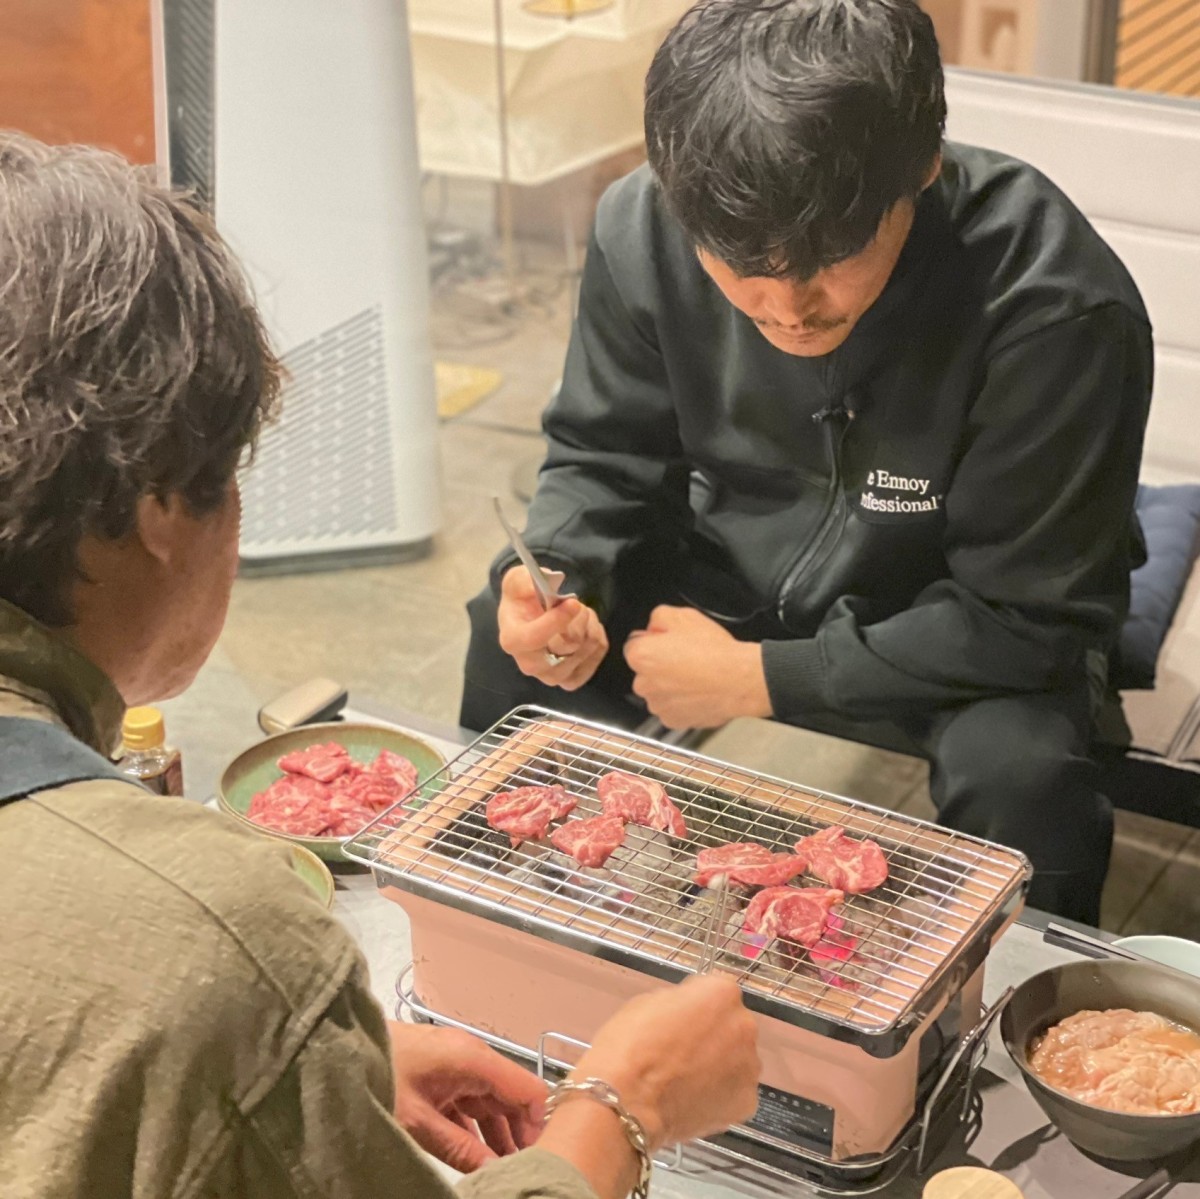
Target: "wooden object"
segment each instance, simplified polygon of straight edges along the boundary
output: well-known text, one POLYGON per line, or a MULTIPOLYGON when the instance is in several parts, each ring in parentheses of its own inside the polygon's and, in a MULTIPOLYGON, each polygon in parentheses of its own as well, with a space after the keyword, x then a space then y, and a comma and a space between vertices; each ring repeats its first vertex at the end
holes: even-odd
POLYGON ((51 143, 88 143, 114 149, 138 164, 154 162, 155 147, 150 0, 3 0, 0 17, 0 128, 18 129, 51 143))
POLYGON ((962 1167, 941 1172, 930 1180, 923 1192, 923 1199, 1023 1199, 1022 1193, 1015 1184, 1002 1175, 982 1168, 962 1167))

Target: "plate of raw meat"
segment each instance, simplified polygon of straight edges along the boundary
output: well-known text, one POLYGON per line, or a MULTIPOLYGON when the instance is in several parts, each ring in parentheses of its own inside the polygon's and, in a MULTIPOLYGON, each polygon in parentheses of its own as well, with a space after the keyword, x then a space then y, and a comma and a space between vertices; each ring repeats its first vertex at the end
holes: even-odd
POLYGON ((412 794, 418 783, 441 770, 446 761, 432 746, 404 732, 367 724, 331 723, 305 726, 268 738, 240 754, 224 771, 218 794, 219 807, 264 833, 304 846, 327 861, 345 861, 341 844, 383 811, 412 794))

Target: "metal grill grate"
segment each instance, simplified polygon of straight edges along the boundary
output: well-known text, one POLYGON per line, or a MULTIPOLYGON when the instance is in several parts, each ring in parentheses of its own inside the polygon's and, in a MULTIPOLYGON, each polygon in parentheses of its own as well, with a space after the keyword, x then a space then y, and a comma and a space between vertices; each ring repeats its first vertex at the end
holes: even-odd
POLYGON ((1019 894, 1030 873, 1021 855, 910 818, 758 775, 695 754, 543 710, 525 707, 511 714, 423 787, 414 799, 381 815, 346 845, 347 853, 400 887, 524 928, 531 927, 636 967, 677 976, 700 968, 718 894, 694 884, 696 850, 736 841, 755 841, 775 851, 790 851, 797 839, 834 824, 879 843, 889 862, 888 882, 869 895, 849 897, 836 911, 856 945, 848 961, 816 963, 798 947, 779 941, 764 945, 742 931, 742 901, 719 933, 717 967, 737 975, 749 994, 866 1034, 895 1028, 998 914, 1019 894), (586 870, 545 842, 526 842, 516 849, 486 822, 483 805, 494 794, 520 786, 562 783, 580 801, 573 817, 597 815, 596 780, 612 769, 638 774, 662 783, 688 822, 686 841, 630 825, 625 843, 601 870, 586 870))

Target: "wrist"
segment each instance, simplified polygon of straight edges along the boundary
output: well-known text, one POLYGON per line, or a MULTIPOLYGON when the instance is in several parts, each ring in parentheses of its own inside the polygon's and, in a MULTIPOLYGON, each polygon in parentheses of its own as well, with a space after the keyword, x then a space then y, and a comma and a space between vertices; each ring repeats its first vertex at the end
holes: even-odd
POLYGON ((735 693, 737 697, 737 716, 766 719, 773 717, 774 711, 767 683, 761 642, 736 642, 735 693))
MULTIPOLYGON (((641 1125, 651 1154, 656 1153, 666 1142, 667 1136, 661 1107, 645 1071, 636 1069, 607 1068, 593 1064, 584 1057, 570 1074, 570 1081, 580 1081, 586 1078, 599 1078, 610 1086, 624 1107, 641 1125)), ((572 1103, 581 1098, 586 1101, 587 1095, 569 1097, 572 1103)), ((564 1096, 563 1103, 568 1102, 568 1096, 564 1096)))
POLYGON ((597 1103, 587 1101, 586 1096, 563 1101, 561 1107, 553 1113, 537 1143, 539 1149, 552 1153, 574 1166, 585 1178, 600 1199, 627 1199, 638 1184, 641 1172, 638 1156, 615 1115, 597 1103))

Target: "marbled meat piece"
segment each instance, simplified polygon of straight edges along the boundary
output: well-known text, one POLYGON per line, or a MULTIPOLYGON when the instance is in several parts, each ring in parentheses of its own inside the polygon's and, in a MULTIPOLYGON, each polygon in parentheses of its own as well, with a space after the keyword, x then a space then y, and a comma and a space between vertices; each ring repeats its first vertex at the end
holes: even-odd
POLYGON ((791 854, 773 853, 758 843, 733 843, 700 850, 697 854, 697 868, 695 880, 702 887, 711 886, 716 879, 724 875, 730 882, 748 886, 778 886, 803 873, 806 867, 806 859, 791 854))
POLYGON ((596 788, 605 815, 618 816, 625 821, 668 833, 678 838, 687 837, 687 828, 682 814, 669 797, 664 787, 655 781, 619 771, 612 771, 600 776, 596 788))
POLYGON ((853 894, 866 893, 880 886, 888 878, 888 868, 885 856, 877 844, 869 840, 859 840, 849 837, 841 826, 832 826, 813 835, 800 839, 795 846, 796 853, 807 860, 809 872, 829 886, 853 894))
POLYGON ((611 855, 625 840, 625 822, 618 816, 602 815, 586 819, 575 819, 566 822, 550 834, 550 840, 555 847, 576 859, 582 867, 594 868, 603 866, 611 855))
POLYGON ((278 767, 287 774, 303 775, 322 783, 330 783, 351 769, 354 764, 347 750, 340 744, 332 742, 313 746, 286 754, 278 760, 278 767))
POLYGON ((764 889, 753 897, 746 909, 743 928, 746 935, 785 939, 807 947, 817 944, 825 931, 832 908, 842 902, 845 896, 841 890, 822 888, 800 888, 788 886, 777 886, 764 889))
POLYGON ((418 781, 418 771, 415 765, 407 758, 395 752, 383 749, 379 753, 369 768, 370 773, 392 779, 400 788, 403 797, 416 789, 418 781))
POLYGON ((329 800, 330 790, 328 786, 307 776, 286 774, 253 797, 246 813, 248 819, 268 828, 298 836, 319 836, 325 834, 330 824, 329 800))
POLYGON ((342 799, 346 805, 360 806, 374 814, 382 811, 403 799, 408 792, 407 788, 391 775, 378 774, 370 770, 344 776, 331 785, 331 791, 342 799))
POLYGON ((340 838, 353 837, 395 799, 384 800, 376 805, 361 801, 362 789, 351 786, 332 787, 325 806, 329 824, 324 834, 340 838))
POLYGON ((551 823, 563 818, 577 806, 578 800, 567 793, 564 787, 558 784, 546 786, 526 786, 495 795, 486 803, 486 817, 488 824, 495 829, 507 833, 514 849, 527 840, 539 840, 544 838, 551 823))

